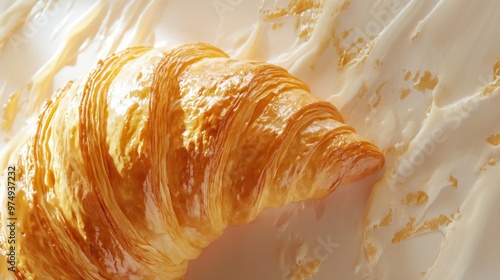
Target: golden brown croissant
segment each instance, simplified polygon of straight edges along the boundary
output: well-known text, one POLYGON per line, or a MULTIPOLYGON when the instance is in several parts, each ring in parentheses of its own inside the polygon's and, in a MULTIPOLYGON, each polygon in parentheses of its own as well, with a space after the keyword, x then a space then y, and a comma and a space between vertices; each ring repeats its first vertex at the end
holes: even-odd
MULTIPOLYGON (((325 197, 340 184, 355 181, 383 167, 384 158, 374 145, 358 136, 351 127, 347 126, 334 106, 311 95, 306 85, 280 67, 264 63, 231 59, 222 51, 210 45, 197 43, 161 48, 135 47, 116 54, 101 62, 82 80, 69 83, 46 104, 31 134, 11 155, 16 178, 15 214, 16 218, 16 259, 15 276, 20 279, 179 279, 183 277, 189 261, 196 258, 204 247, 221 235, 228 224, 246 224, 252 221, 263 208, 283 206, 294 201, 325 197)), ((8 229, 5 223, 7 215, 4 208, 2 213, 1 252, 9 265, 8 229)))

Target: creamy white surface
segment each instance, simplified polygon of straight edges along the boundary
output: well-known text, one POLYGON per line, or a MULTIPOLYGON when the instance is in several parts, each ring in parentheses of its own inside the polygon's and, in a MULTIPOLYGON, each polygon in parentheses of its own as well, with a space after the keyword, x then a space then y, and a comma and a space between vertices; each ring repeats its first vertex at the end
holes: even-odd
MULTIPOLYGON (((203 41, 216 45, 235 57, 268 61, 282 66, 308 83, 315 94, 331 101, 340 108, 347 122, 385 151, 387 159, 386 170, 355 185, 343 188, 324 200, 302 203, 265 211, 254 224, 243 227, 233 227, 203 252, 199 259, 191 263, 187 279, 285 279, 296 262, 318 258, 322 260, 314 279, 402 279, 431 279, 490 278, 500 275, 500 202, 500 147, 487 142, 488 137, 500 134, 500 70, 494 77, 494 66, 500 58, 500 2, 494 1, 382 0, 370 2, 358 0, 347 2, 330 0, 315 8, 273 19, 266 19, 262 9, 286 8, 291 0, 149 1, 22 1, 0 1, 0 39, 3 44, 0 54, 0 102, 6 105, 11 93, 20 91, 20 111, 11 132, 1 130, 2 155, 8 151, 8 143, 30 117, 35 116, 40 104, 67 81, 83 76, 98 60, 113 52, 134 45, 158 45, 195 41, 203 41), (411 193, 423 193, 417 206, 401 203, 411 193), (412 234, 403 240, 394 237, 413 220, 412 234), (438 217, 442 224, 434 229, 429 221, 438 217), (299 36, 301 28, 307 28, 306 36, 299 36)), ((5 192, 1 192, 0 199, 5 206, 5 192)), ((10 161, 2 157, 2 165, 10 161)))

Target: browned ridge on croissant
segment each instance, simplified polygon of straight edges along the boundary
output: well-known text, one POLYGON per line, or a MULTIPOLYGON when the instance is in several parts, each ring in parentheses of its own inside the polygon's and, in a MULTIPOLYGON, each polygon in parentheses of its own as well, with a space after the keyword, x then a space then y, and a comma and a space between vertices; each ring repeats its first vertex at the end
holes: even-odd
MULTIPOLYGON (((337 109, 330 103, 313 96, 305 84, 280 67, 265 63, 231 59, 223 51, 206 44, 196 43, 161 48, 135 47, 113 55, 102 61, 83 79, 68 83, 45 106, 29 137, 9 156, 17 158, 18 188, 16 199, 18 261, 15 276, 21 279, 180 279, 185 274, 189 260, 197 258, 203 248, 218 237, 229 224, 248 224, 266 207, 279 207, 295 201, 325 197, 339 185, 360 179, 380 169, 384 162, 384 157, 373 144, 357 135, 351 126, 345 125, 337 109)), ((2 224, 1 240, 5 240, 6 225, 2 224)), ((5 256, 8 244, 3 244, 0 252, 5 256)))

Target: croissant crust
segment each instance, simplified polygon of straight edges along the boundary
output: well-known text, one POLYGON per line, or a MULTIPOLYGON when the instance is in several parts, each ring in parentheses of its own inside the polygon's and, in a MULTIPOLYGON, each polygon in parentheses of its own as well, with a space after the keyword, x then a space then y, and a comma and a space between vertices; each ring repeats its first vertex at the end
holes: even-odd
MULTIPOLYGON (((232 59, 222 51, 208 44, 195 43, 160 48, 134 47, 113 55, 102 61, 83 79, 68 83, 47 102, 29 136, 9 156, 16 159, 17 264, 15 276, 20 279, 181 279, 186 271, 189 260, 197 258, 203 248, 218 237, 229 224, 248 224, 266 207, 279 207, 295 201, 325 197, 339 185, 360 179, 380 169, 384 162, 383 156, 373 144, 357 135, 351 127, 344 124, 341 115, 333 105, 312 95, 305 84, 280 67, 265 63, 232 59)), ((0 237, 2 244, 0 251, 5 257, 8 250, 6 239, 7 229, 3 223, 0 237)), ((5 211, 0 222, 5 223, 5 211)))

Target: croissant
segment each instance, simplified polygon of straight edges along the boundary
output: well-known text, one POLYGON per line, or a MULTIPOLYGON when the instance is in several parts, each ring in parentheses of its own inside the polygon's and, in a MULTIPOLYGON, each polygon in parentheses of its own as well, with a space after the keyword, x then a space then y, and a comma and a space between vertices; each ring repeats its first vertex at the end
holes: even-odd
POLYGON ((136 47, 114 54, 99 63, 84 79, 69 83, 45 104, 37 121, 26 140, 20 141, 9 155, 16 178, 15 208, 16 222, 16 251, 15 270, 10 267, 6 208, 2 210, 1 252, 5 259, 11 275, 23 279, 182 279, 190 260, 197 258, 203 248, 220 236, 228 224, 241 225, 251 222, 265 207, 279 207, 295 201, 325 197, 339 185, 355 181, 380 169, 384 162, 384 157, 373 144, 357 135, 351 127, 344 124, 341 115, 333 105, 312 95, 305 84, 280 67, 264 63, 231 59, 222 51, 208 44, 194 43, 160 48, 136 47))

